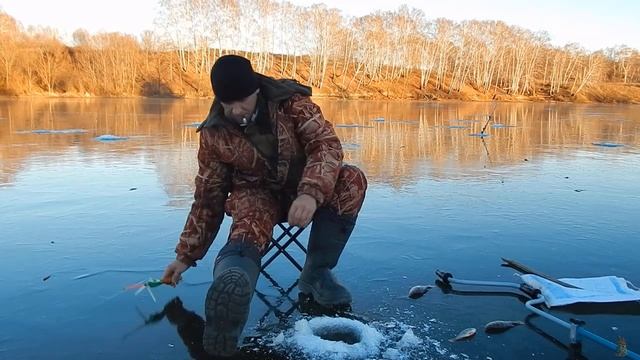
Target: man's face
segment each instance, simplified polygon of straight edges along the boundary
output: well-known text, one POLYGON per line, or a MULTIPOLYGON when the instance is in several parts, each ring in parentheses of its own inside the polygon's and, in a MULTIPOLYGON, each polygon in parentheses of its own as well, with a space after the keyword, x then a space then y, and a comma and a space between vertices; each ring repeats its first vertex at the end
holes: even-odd
POLYGON ((257 101, 257 95, 260 90, 255 90, 257 91, 243 99, 229 103, 221 102, 224 111, 225 117, 234 121, 239 124, 243 124, 250 120, 253 113, 254 113, 257 101))

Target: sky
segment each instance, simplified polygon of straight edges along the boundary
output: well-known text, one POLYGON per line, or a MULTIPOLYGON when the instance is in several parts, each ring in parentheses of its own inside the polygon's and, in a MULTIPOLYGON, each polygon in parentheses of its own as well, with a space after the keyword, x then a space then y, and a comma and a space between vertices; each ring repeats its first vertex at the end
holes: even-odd
MULTIPOLYGON (((485 20, 501 20, 511 25, 516 25, 535 31, 543 30, 549 33, 552 44, 559 46, 575 42, 590 50, 598 50, 621 43, 640 50, 640 0, 611 0, 607 1, 579 0, 493 0, 489 1, 469 0, 407 0, 401 1, 379 0, 354 1, 344 0, 291 0, 294 4, 305 5, 323 3, 330 7, 339 9, 346 15, 360 16, 379 10, 393 10, 403 3, 423 10, 429 19, 442 17, 457 21, 472 19, 485 20)), ((82 27, 92 33, 103 31, 117 31, 137 35, 154 28, 154 19, 157 13, 159 0, 0 0, 0 8, 21 22, 24 26, 37 25, 50 26, 59 30, 63 37, 69 37, 74 30, 82 27)))

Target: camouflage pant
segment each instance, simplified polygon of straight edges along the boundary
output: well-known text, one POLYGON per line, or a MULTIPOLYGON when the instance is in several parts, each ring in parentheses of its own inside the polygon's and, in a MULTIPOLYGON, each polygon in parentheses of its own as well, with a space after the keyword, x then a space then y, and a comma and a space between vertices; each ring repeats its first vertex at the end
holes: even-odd
MULTIPOLYGON (((261 251, 267 246, 273 234, 273 229, 277 223, 286 221, 288 211, 292 198, 287 196, 276 196, 268 189, 251 188, 232 192, 225 205, 226 213, 231 216, 233 221, 229 236, 228 241, 238 241, 255 243, 261 251)), ((367 187, 367 181, 363 172, 355 166, 345 165, 341 168, 332 197, 322 205, 333 209, 340 215, 347 215, 356 216, 362 207, 367 187)))

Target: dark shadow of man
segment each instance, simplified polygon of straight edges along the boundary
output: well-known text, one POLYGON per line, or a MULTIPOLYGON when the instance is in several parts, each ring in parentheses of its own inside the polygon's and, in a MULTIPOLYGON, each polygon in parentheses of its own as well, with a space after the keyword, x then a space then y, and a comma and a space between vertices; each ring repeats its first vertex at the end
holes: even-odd
MULTIPOLYGON (((168 302, 160 312, 150 315, 144 323, 148 324, 161 321, 165 316, 169 323, 176 327, 179 336, 186 347, 192 359, 201 360, 216 360, 216 358, 207 354, 203 346, 203 335, 205 324, 204 319, 194 312, 185 308, 180 298, 176 297, 168 302)), ((243 360, 290 360, 294 358, 280 353, 275 349, 251 340, 246 346, 241 347, 239 352, 234 357, 234 359, 243 360)))

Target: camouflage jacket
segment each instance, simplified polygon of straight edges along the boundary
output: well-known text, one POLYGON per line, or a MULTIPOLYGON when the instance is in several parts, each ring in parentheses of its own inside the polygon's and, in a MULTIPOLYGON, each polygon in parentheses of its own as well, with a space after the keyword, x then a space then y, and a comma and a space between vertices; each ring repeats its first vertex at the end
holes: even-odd
POLYGON ((241 127, 224 118, 221 105, 215 100, 206 119, 199 127, 200 137, 198 156, 199 169, 195 181, 194 201, 176 249, 177 259, 194 267, 196 261, 204 257, 217 233, 225 213, 225 206, 229 193, 246 188, 265 188, 277 195, 288 194, 292 196, 307 194, 316 199, 319 206, 330 201, 342 163, 343 155, 341 144, 331 124, 325 120, 319 107, 310 100, 311 89, 292 80, 277 80, 261 75, 260 95, 266 100, 271 128, 277 142, 277 157, 268 159, 243 131, 241 127))

